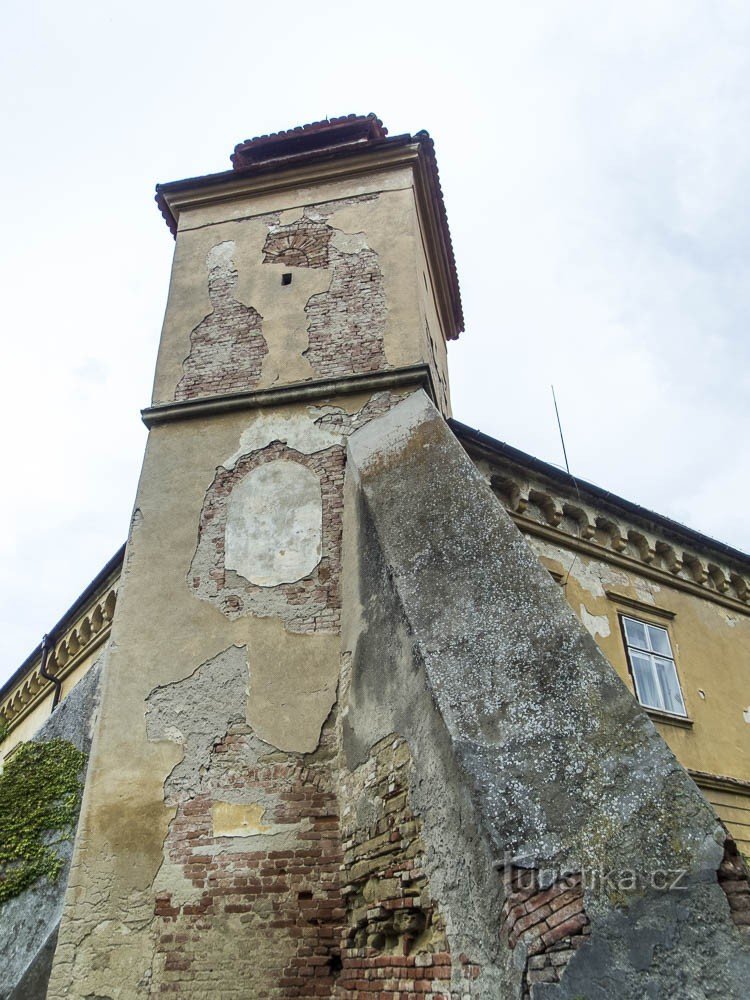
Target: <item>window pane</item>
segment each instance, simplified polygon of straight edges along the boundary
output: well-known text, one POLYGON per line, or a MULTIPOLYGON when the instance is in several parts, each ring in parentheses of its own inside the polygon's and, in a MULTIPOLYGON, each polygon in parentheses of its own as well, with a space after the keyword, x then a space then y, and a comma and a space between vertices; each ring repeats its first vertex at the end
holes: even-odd
POLYGON ((650 648, 656 653, 672 658, 672 653, 667 630, 656 626, 648 625, 648 633, 651 644, 650 648))
POLYGON ((630 645, 636 646, 642 649, 649 649, 647 638, 646 627, 643 623, 631 618, 624 617, 623 620, 628 643, 630 645))
POLYGON ((674 663, 673 661, 654 656, 655 666, 663 696, 665 710, 680 715, 686 714, 674 663))
POLYGON ((655 670, 651 656, 642 654, 631 650, 630 655, 631 663, 635 679, 637 695, 640 703, 648 707, 663 709, 663 705, 660 686, 657 680, 655 670))

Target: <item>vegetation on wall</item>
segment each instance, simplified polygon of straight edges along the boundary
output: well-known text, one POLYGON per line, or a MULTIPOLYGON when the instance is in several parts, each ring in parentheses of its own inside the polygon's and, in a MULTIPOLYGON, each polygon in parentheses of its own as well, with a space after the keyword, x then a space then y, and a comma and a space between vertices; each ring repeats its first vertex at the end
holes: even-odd
POLYGON ((81 777, 87 756, 62 738, 46 742, 22 743, 5 765, 0 778, 0 904, 19 894, 43 876, 54 882, 63 868, 63 861, 54 847, 70 838, 75 829, 83 786, 81 777))

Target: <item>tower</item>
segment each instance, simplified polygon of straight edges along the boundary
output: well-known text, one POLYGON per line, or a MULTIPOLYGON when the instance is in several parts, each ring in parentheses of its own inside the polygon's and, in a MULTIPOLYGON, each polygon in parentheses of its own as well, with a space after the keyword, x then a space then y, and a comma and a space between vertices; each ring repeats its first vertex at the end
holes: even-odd
POLYGON ((231 997, 527 998, 539 1000, 743 995, 750 962, 717 875, 731 879, 739 913, 750 904, 749 881, 715 815, 581 624, 451 432, 445 344, 462 329, 460 298, 432 145, 428 135, 388 137, 378 118, 341 118, 239 144, 228 172, 159 186, 156 198, 177 243, 151 405, 143 414, 149 434, 103 675, 101 703, 48 998, 231 997))
POLYGON ((341 889, 334 708, 341 675, 342 514, 346 440, 352 433, 420 387, 449 415, 446 343, 462 329, 461 303, 432 143, 427 135, 389 137, 377 117, 339 118, 239 144, 228 172, 158 186, 156 200, 177 243, 150 407, 143 413, 149 436, 131 527, 78 841, 49 996, 135 994, 164 991, 193 996, 274 995, 305 968, 330 989, 340 961, 341 889))

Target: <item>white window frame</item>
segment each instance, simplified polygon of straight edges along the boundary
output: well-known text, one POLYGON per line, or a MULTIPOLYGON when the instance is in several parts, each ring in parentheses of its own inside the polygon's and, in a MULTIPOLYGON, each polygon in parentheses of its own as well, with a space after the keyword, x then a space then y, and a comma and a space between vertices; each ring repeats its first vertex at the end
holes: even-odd
POLYGON ((688 718, 668 629, 650 621, 620 612, 619 617, 630 672, 638 701, 645 709, 682 718, 688 718), (632 623, 634 627, 629 628, 628 623, 632 623))

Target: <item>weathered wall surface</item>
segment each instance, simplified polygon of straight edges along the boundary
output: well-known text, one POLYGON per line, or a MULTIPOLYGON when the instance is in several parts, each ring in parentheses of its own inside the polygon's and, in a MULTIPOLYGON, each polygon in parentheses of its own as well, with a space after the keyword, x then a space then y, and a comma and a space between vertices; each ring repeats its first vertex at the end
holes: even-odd
POLYGON ((624 681, 633 689, 618 617, 622 613, 668 628, 688 717, 694 722, 692 729, 677 729, 657 720, 661 733, 686 767, 750 780, 750 726, 744 715, 750 705, 745 679, 747 659, 750 654, 750 617, 733 614, 721 606, 580 554, 575 560, 570 552, 541 539, 532 539, 531 545, 549 568, 558 571, 566 583, 563 593, 624 681))
POLYGON ((274 996, 306 996, 305 978, 313 974, 324 992, 342 970, 343 898, 337 872, 343 854, 335 795, 335 705, 340 665, 342 511, 346 439, 399 400, 399 392, 346 393, 311 405, 279 402, 278 390, 300 383, 368 376, 414 365, 435 368, 436 347, 426 339, 426 302, 417 293, 420 226, 412 170, 401 165, 301 187, 243 178, 231 197, 198 202, 180 213, 171 285, 155 378, 154 403, 170 405, 174 418, 151 429, 122 576, 102 710, 50 991, 51 997, 120 997, 167 992, 195 997, 244 989, 243 981, 274 996), (220 413, 196 406, 222 395, 274 389, 274 407, 220 413), (180 420, 186 403, 200 416, 180 420))
POLYGON ((623 614, 667 629, 688 718, 669 718, 666 713, 652 712, 654 723, 684 766, 697 773, 731 780, 714 782, 712 797, 739 799, 744 794, 747 816, 733 815, 738 822, 750 823, 750 701, 747 690, 747 666, 750 650, 750 582, 746 560, 722 546, 619 500, 576 482, 552 469, 547 474, 537 461, 501 445, 483 452, 459 430, 458 434, 482 474, 544 564, 560 584, 568 602, 631 691, 635 689, 627 660, 620 619, 623 614))
POLYGON ((422 246, 411 171, 403 169, 320 185, 313 198, 309 187, 250 197, 215 207, 209 220, 205 209, 194 209, 181 215, 173 271, 154 388, 154 403, 274 387, 317 379, 364 374, 418 364, 428 364, 447 408, 448 398, 444 336, 436 314, 429 270, 422 246))
POLYGON ((529 987, 534 997, 744 997, 750 960, 718 880, 725 836, 712 811, 579 622, 426 398, 417 393, 349 439, 349 470, 357 498, 358 519, 348 529, 347 586, 355 582, 360 621, 345 638, 353 657, 351 687, 344 718, 348 766, 355 771, 371 748, 392 732, 407 741, 416 767, 410 793, 415 814, 423 818, 431 886, 445 919, 450 951, 460 950, 478 970, 465 993, 496 997, 499 983, 510 997, 529 987), (536 871, 528 917, 518 914, 519 870, 536 871), (679 889, 664 892, 655 873, 681 872, 679 889), (503 881, 512 892, 503 918, 503 881), (484 891, 471 893, 472 876, 484 891))
POLYGON ((626 615, 667 630, 686 714, 682 717, 649 708, 649 715, 676 756, 690 772, 746 854, 750 853, 750 701, 747 689, 747 665, 750 654, 750 612, 747 606, 746 563, 732 558, 705 539, 702 548, 687 530, 680 538, 675 525, 665 527, 643 511, 638 518, 615 498, 605 501, 588 491, 587 485, 543 475, 529 458, 529 468, 499 451, 496 458, 474 452, 469 441, 469 450, 480 472, 557 582, 572 608, 633 694, 636 686, 628 662, 621 618, 626 615))
MULTIPOLYGON (((56 881, 52 882, 43 877, 19 895, 0 904, 0 965, 2 969, 0 996, 3 1000, 45 1000, 73 849, 73 840, 64 840, 55 849, 65 863, 56 881)), ((94 666, 32 738, 36 743, 59 739, 65 740, 88 755, 90 748, 93 723, 98 704, 99 666, 94 666)))
POLYGON ((333 788, 330 716, 338 685, 343 457, 346 438, 357 428, 398 401, 398 395, 348 396, 341 405, 294 406, 174 424, 151 432, 122 579, 102 711, 85 798, 78 845, 49 997, 125 997, 164 991, 195 997, 211 995, 216 982, 227 995, 256 969, 254 983, 280 976, 276 996, 295 996, 293 980, 339 956, 340 922, 338 813, 333 788), (277 464, 314 479, 318 504, 309 505, 308 477, 303 498, 311 517, 301 519, 299 536, 293 535, 299 494, 271 475, 261 481, 266 501, 258 505, 256 474, 277 464), (232 532, 254 538, 250 549, 233 550, 232 532), (249 940, 267 957, 253 960, 249 940), (288 529, 292 530, 293 558, 287 559, 288 529), (227 568, 227 552, 244 574, 227 568))

